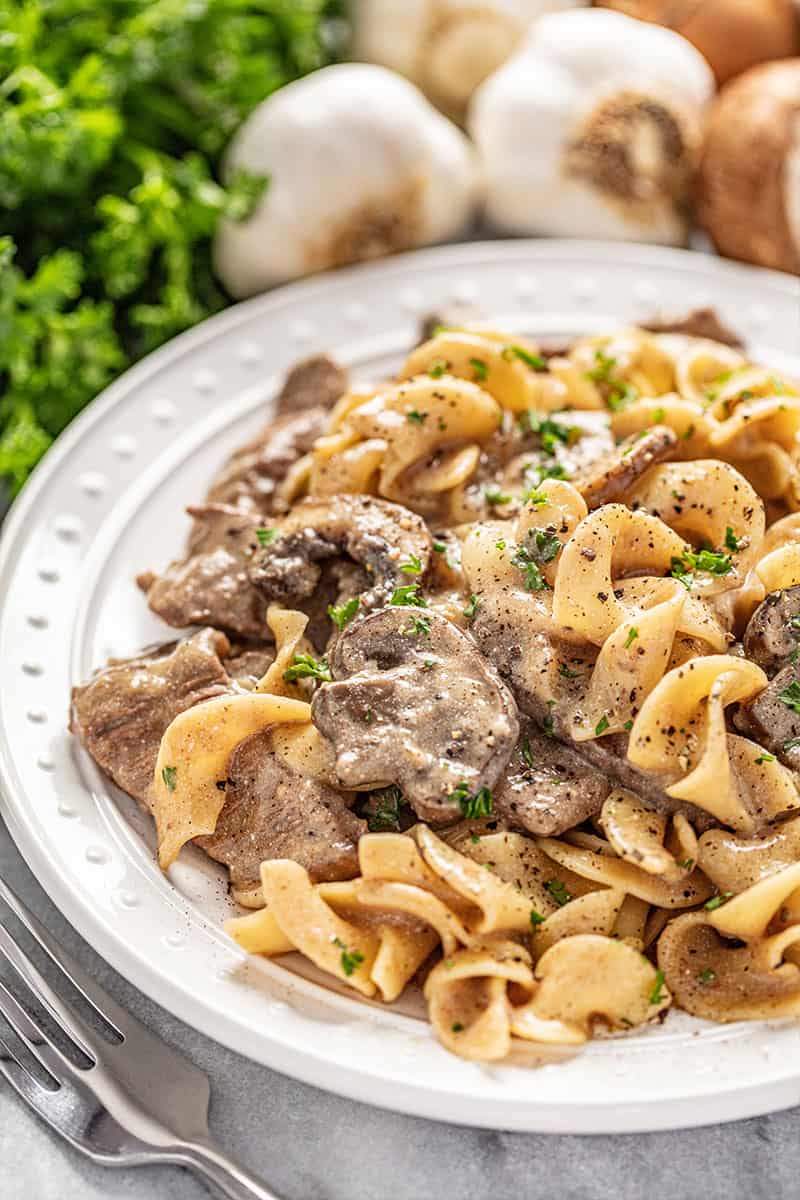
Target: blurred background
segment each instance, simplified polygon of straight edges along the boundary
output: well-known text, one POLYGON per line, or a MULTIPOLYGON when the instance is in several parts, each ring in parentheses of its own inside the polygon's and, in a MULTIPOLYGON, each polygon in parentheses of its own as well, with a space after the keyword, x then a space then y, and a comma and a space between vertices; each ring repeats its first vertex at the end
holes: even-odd
POLYGON ((791 0, 556 0, 0 0, 0 488, 13 495, 60 431, 99 391, 138 358, 235 300, 334 266, 448 240, 492 236, 551 236, 710 246, 729 257, 800 275, 800 8, 791 0))

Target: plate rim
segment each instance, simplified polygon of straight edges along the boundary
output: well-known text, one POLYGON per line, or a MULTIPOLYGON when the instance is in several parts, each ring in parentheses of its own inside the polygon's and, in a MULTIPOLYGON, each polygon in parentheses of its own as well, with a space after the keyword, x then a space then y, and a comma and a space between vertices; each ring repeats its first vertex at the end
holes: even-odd
MULTIPOLYGON (((124 373, 77 417, 52 447, 9 512, 0 542, 0 601, 5 595, 11 556, 45 487, 84 436, 119 404, 169 364, 175 364, 201 346, 285 304, 334 292, 358 279, 365 281, 404 274, 410 264, 420 273, 441 266, 474 267, 485 261, 509 260, 509 267, 553 259, 590 268, 611 255, 630 265, 657 272, 661 266, 681 264, 693 276, 728 274, 739 283, 747 276, 758 279, 760 292, 766 288, 798 300, 798 330, 800 336, 800 280, 685 250, 605 242, 525 239, 452 245, 417 251, 303 280, 232 306, 172 340, 124 373)), ((368 1103, 436 1119, 488 1127, 563 1132, 631 1132, 711 1123, 705 1115, 685 1111, 697 1103, 697 1095, 660 1101, 662 1112, 652 1112, 654 1104, 615 1105, 613 1118, 602 1120, 596 1101, 584 1106, 578 1101, 550 1120, 538 1111, 536 1120, 510 1110, 500 1097, 492 1097, 493 1116, 480 1111, 470 1098, 458 1115, 441 1111, 442 1095, 429 1087, 406 1085, 402 1096, 395 1082, 361 1069, 340 1075, 335 1082, 321 1080, 319 1057, 275 1042, 268 1065, 302 1080, 368 1103)), ((212 1011, 189 1012, 185 992, 145 962, 145 976, 132 973, 119 942, 110 937, 88 902, 84 904, 57 870, 47 880, 47 857, 43 847, 32 843, 16 809, 6 798, 13 792, 13 759, 3 728, 0 749, 0 786, 3 814, 14 842, 40 882, 48 881, 48 895, 91 947, 136 987, 190 1025, 244 1055, 249 1049, 230 1031, 212 1027, 212 1011)), ((761 1083, 714 1092, 715 1101, 726 1108, 725 1114, 714 1113, 714 1123, 750 1116, 788 1106, 800 1100, 800 1067, 778 1083, 761 1083)), ((247 1055, 257 1061, 268 1061, 261 1055, 247 1055)))

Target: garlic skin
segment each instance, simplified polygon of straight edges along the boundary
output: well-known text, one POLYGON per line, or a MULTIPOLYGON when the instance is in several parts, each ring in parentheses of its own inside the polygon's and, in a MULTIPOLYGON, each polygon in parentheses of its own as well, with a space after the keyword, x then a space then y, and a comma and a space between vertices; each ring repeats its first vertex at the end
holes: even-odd
POLYGON ((326 269, 447 239, 459 233, 472 217, 479 197, 479 176, 474 150, 462 132, 433 108, 412 84, 384 68, 363 64, 339 64, 322 69, 277 91, 254 110, 236 133, 225 157, 226 174, 240 168, 269 176, 269 184, 254 213, 243 223, 222 222, 214 242, 214 269, 225 287, 237 299, 251 295, 273 285, 326 269))
POLYGON ((712 72, 702 55, 677 33, 608 10, 590 9, 545 16, 535 23, 517 54, 476 91, 467 123, 480 153, 486 181, 488 218, 496 228, 508 232, 681 244, 686 241, 692 179, 699 151, 702 111, 715 90, 712 72))
POLYGON ((726 86, 710 110, 697 190, 697 216, 721 253, 759 265, 800 274, 800 58, 755 67, 726 86))
POLYGON ((351 7, 353 34, 351 50, 354 58, 389 67, 416 83, 436 106, 457 120, 462 120, 469 100, 475 89, 506 60, 516 48, 533 20, 544 14, 586 6, 591 0, 353 0, 351 7))

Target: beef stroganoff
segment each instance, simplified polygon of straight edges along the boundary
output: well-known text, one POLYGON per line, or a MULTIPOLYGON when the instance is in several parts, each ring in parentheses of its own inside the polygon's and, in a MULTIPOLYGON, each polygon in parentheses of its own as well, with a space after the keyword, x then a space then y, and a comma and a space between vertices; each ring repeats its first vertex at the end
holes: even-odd
POLYGON ((391 1004, 410 985, 421 984, 435 1036, 453 1053, 484 1062, 506 1057, 516 1040, 573 1046, 663 1018, 671 1005, 716 1021, 800 1015, 800 389, 794 381, 754 362, 707 312, 673 326, 625 327, 549 349, 489 325, 435 323, 393 379, 354 384, 330 358, 318 355, 290 372, 268 428, 225 463, 204 500, 188 510, 194 522, 185 554, 159 574, 146 570, 137 580, 154 612, 189 635, 130 660, 112 661, 73 693, 72 728, 104 771, 153 815, 164 870, 190 841, 227 868, 233 897, 245 911, 225 927, 245 952, 272 957, 298 951, 354 993, 391 1004))

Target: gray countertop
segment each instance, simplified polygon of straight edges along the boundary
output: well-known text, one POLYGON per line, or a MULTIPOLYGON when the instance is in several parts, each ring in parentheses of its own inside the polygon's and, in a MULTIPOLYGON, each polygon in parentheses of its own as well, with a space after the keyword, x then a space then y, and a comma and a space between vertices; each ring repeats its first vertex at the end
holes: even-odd
MULTIPOLYGON (((58 938, 117 999, 207 1071, 212 1081, 211 1127, 229 1152, 263 1176, 285 1200, 514 1200, 637 1200, 652 1198, 720 1200, 795 1200, 800 1194, 800 1140, 797 1136, 798 1109, 744 1122, 673 1133, 590 1138, 500 1133, 445 1125, 375 1109, 316 1090, 246 1060, 194 1032, 136 991, 93 953, 52 906, 23 863, 4 826, 0 822, 0 874, 37 913, 58 938)), ((5 1085, 0 1084, 0 1195, 5 1200, 191 1200, 209 1195, 199 1182, 178 1168, 108 1170, 92 1165, 48 1132, 5 1085)))

